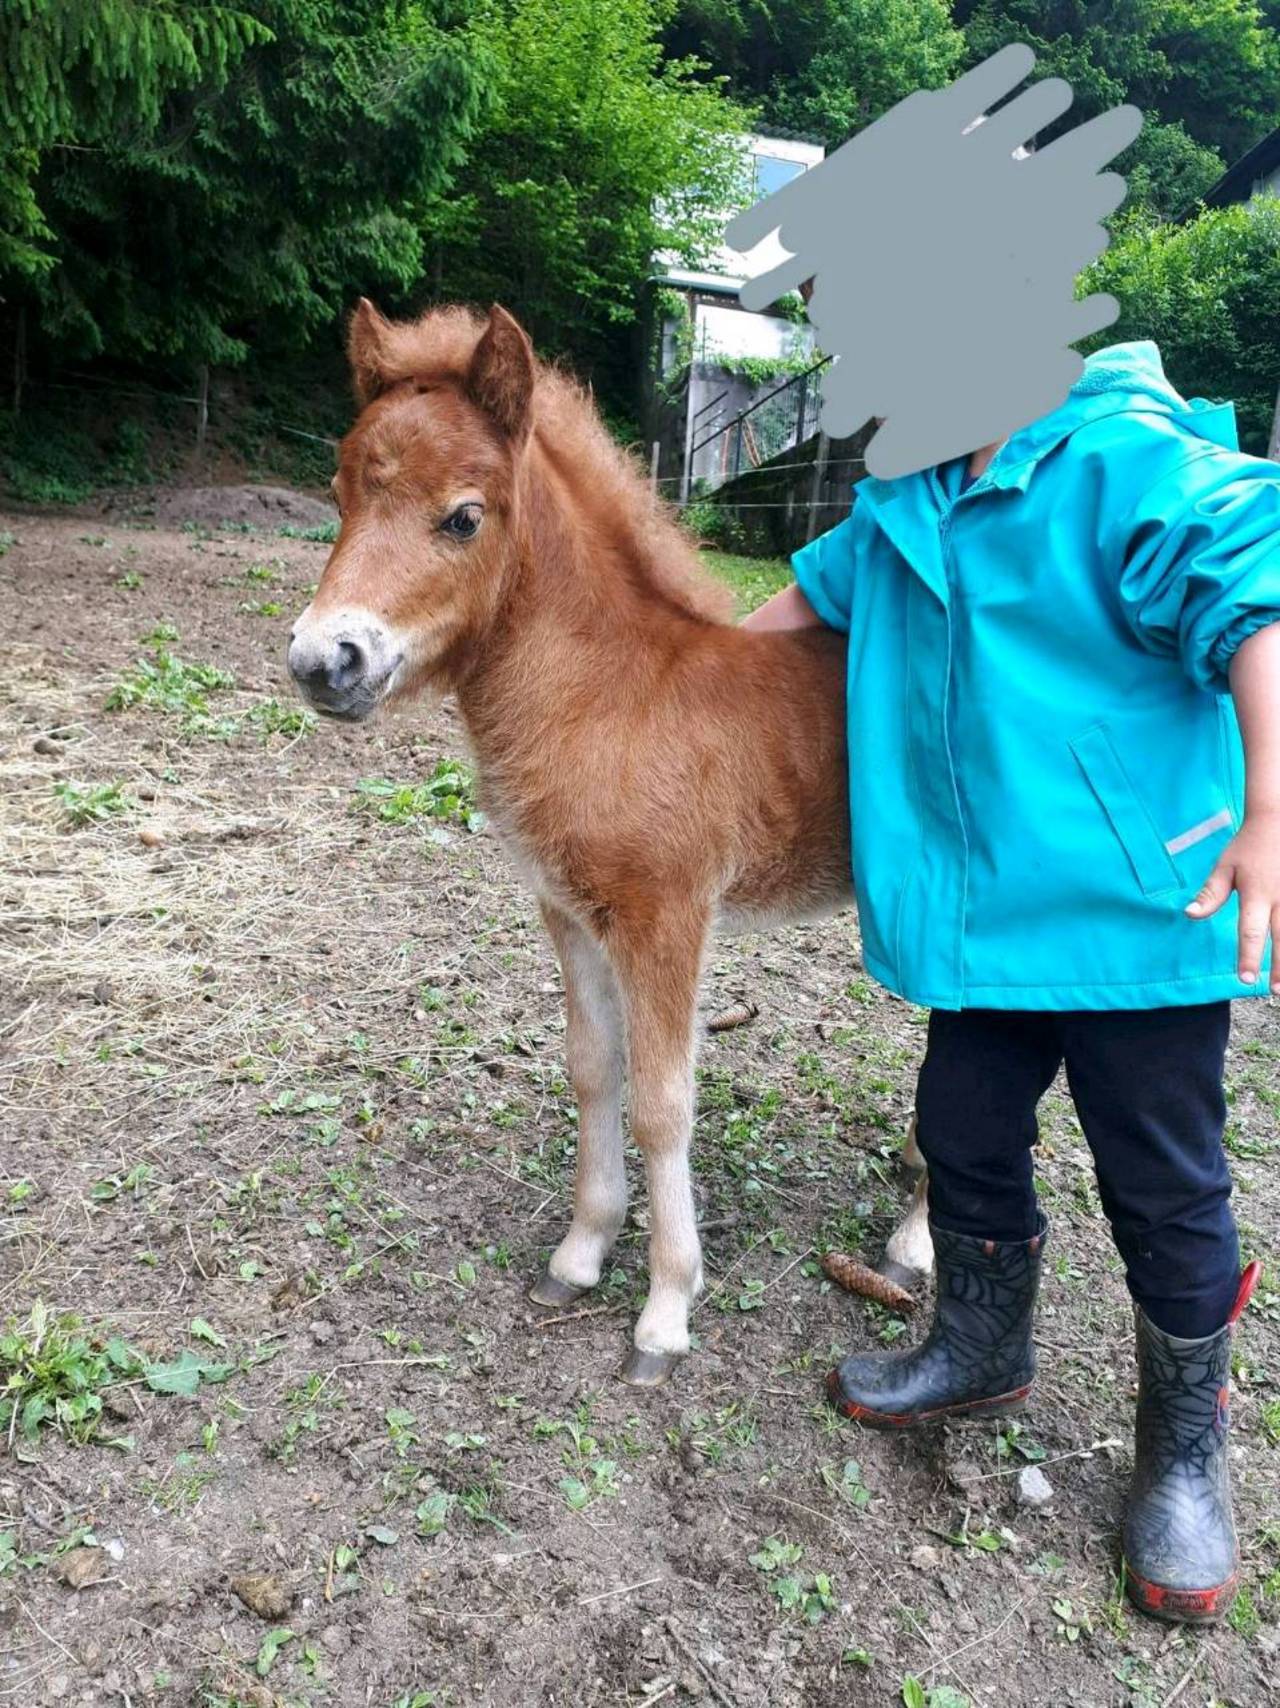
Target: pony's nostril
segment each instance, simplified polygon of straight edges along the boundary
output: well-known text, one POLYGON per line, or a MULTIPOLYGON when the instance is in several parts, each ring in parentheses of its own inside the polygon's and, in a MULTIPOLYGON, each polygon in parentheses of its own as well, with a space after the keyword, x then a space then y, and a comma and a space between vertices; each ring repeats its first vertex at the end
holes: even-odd
POLYGON ((367 670, 367 659, 362 647, 351 641, 339 641, 336 646, 334 658, 328 674, 329 685, 336 690, 347 689, 362 679, 367 670))

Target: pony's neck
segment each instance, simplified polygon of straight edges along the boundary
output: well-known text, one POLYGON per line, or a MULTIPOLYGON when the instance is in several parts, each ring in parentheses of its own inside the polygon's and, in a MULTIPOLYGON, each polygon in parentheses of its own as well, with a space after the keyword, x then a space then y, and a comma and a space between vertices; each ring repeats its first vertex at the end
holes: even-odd
POLYGON ((591 704, 598 698, 601 680, 632 682, 661 674, 691 644, 696 633, 727 619, 728 592, 703 576, 693 549, 639 484, 639 477, 589 423, 562 412, 546 428, 535 427, 520 459, 511 532, 511 557, 489 622, 469 642, 465 671, 457 682, 460 709, 474 731, 508 729, 550 692, 572 697, 576 683, 591 704))

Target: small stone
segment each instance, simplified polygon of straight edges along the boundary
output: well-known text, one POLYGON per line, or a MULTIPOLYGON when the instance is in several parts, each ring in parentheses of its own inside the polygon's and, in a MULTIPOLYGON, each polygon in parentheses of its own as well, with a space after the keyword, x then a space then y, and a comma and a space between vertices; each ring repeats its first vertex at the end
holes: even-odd
POLYGON ((246 1574, 231 1580, 231 1590, 249 1610, 264 1620, 281 1619, 293 1605, 293 1592, 284 1586, 276 1577, 266 1574, 246 1574))
POLYGON ((35 752, 45 755, 59 754, 61 750, 58 744, 47 736, 40 736, 33 741, 32 745, 35 752))
POLYGON ((95 1546, 83 1546, 71 1550, 62 1556, 58 1570, 63 1582, 73 1589, 79 1589, 98 1580, 105 1575, 105 1556, 103 1550, 95 1546))
POLYGON ((1055 1492, 1047 1477, 1037 1466, 1030 1465, 1023 1468, 1018 1474, 1016 1496, 1020 1505, 1036 1510, 1045 1508, 1053 1501, 1055 1492))
POLYGON ((350 1648, 352 1639, 350 1633, 344 1626, 335 1624, 327 1627, 321 1636, 321 1642, 326 1651, 335 1656, 343 1654, 350 1648))
POLYGON ((937 1548, 927 1544, 923 1544, 914 1548, 910 1555, 910 1564, 918 1570, 936 1570, 941 1562, 941 1556, 937 1548))
POLYGON ((153 828, 144 828, 139 833, 139 842, 144 846, 150 848, 162 848, 166 842, 163 833, 153 828))
POLYGON ((317 1318, 312 1323, 310 1329, 311 1338, 317 1345, 325 1345, 330 1343, 334 1338, 336 1330, 334 1324, 322 1318, 317 1318))

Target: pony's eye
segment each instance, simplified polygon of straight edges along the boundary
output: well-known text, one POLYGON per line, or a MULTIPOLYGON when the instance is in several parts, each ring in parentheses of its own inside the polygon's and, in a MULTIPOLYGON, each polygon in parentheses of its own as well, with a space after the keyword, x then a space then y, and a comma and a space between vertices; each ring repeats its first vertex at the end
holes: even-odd
POLYGON ((464 540, 472 539, 478 531, 483 518, 483 507, 475 503, 463 504, 447 517, 442 525, 444 531, 455 539, 464 540))

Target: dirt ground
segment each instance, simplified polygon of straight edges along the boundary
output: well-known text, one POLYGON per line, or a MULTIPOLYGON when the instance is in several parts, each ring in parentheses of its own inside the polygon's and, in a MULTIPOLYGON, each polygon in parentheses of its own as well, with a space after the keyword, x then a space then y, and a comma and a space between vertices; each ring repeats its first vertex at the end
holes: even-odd
POLYGON ((642 1192, 599 1298, 549 1322, 524 1293, 567 1221, 575 1113, 563 1076, 559 978, 532 906, 453 782, 411 792, 466 749, 449 706, 356 729, 302 724, 284 674, 284 635, 326 558, 323 543, 180 518, 169 500, 165 525, 127 511, 0 515, 0 1120, 0 1388, 21 1393, 0 1446, 0 1703, 425 1708, 430 1704, 702 1704, 1252 1708, 1280 1700, 1280 1188, 1276 1174, 1280 1016, 1261 1002, 1239 1010, 1231 1059, 1231 1144, 1245 1244, 1269 1269, 1237 1340, 1234 1463, 1245 1572, 1230 1624, 1205 1635, 1165 1629, 1128 1612, 1116 1584, 1117 1525, 1130 1461, 1133 1375, 1129 1313, 1077 1125, 1060 1086, 1043 1105, 1040 1177, 1054 1232, 1039 1328, 1042 1380, 1022 1426, 973 1425, 885 1439, 834 1419, 819 1399, 832 1356, 920 1331, 825 1284, 815 1259, 830 1245, 876 1255, 909 1186, 897 1164, 926 1018, 865 978, 853 919, 720 945, 708 974, 707 1007, 759 1006, 752 1023, 709 1037, 702 1055, 696 1157, 709 1289, 696 1314, 697 1349, 663 1391, 627 1389, 615 1375, 645 1284, 642 1192), (1039 1462, 1055 1494, 1043 1510, 1018 1502, 1019 1471, 1039 1462), (196 663, 235 673, 232 687, 181 670, 196 663))

